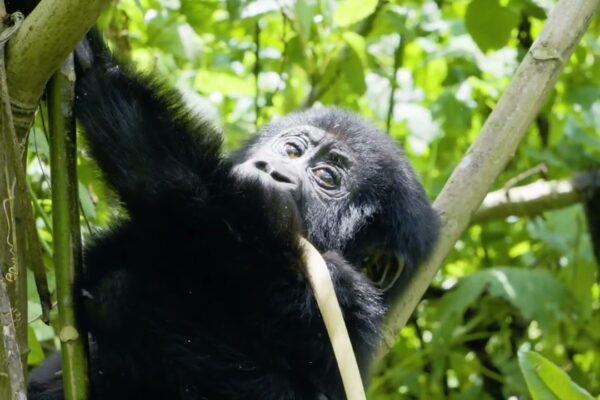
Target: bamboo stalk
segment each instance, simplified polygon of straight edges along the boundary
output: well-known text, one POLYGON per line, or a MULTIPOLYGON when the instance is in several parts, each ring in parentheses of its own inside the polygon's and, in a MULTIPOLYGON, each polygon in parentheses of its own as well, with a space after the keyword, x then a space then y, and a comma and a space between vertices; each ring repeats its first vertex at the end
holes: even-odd
POLYGON ((75 122, 73 114, 74 86, 75 75, 72 57, 69 57, 61 69, 51 79, 48 86, 49 97, 48 102, 50 137, 53 222, 54 259, 59 317, 59 337, 61 344, 63 379, 65 400, 85 400, 88 394, 88 382, 85 333, 79 330, 75 318, 72 287, 76 275, 81 269, 81 243, 79 221, 76 162, 76 137, 75 122))

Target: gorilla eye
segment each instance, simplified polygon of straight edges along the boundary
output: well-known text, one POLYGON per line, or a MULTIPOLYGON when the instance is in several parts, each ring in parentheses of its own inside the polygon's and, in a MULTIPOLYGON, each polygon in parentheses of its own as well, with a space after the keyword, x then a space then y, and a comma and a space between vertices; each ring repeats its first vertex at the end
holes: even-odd
POLYGON ((288 157, 292 159, 295 159, 299 157, 303 154, 302 150, 298 145, 289 142, 284 145, 284 150, 288 157))
POLYGON ((313 170, 314 175, 318 178, 320 184, 328 189, 332 189, 336 187, 338 183, 338 178, 336 173, 332 170, 328 168, 321 167, 313 170))

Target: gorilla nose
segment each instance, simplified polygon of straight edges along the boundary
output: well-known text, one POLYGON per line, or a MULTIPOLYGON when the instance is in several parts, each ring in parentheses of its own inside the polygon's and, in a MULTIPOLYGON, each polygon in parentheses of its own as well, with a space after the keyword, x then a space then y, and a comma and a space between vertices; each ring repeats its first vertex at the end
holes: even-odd
POLYGON ((285 183, 292 184, 294 183, 290 176, 291 176, 291 173, 284 171, 280 167, 274 168, 268 161, 259 160, 254 162, 254 166, 258 169, 270 175, 275 181, 285 183))
POLYGON ((258 169, 262 171, 270 174, 272 170, 272 168, 268 162, 260 160, 254 162, 254 166, 258 169))
POLYGON ((293 183, 291 179, 287 176, 275 170, 273 170, 270 174, 273 179, 279 182, 289 183, 291 184, 293 183))

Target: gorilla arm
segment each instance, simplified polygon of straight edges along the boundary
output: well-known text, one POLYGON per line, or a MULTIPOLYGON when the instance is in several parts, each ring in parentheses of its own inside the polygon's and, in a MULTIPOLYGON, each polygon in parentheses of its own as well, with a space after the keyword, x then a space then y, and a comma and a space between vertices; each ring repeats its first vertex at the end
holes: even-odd
POLYGON ((130 212, 141 212, 157 205, 165 196, 179 198, 189 196, 202 197, 206 188, 206 177, 222 172, 221 163, 221 136, 209 123, 197 118, 192 118, 175 91, 170 91, 117 63, 109 52, 98 32, 92 31, 77 49, 76 111, 78 119, 85 129, 87 139, 91 152, 103 171, 107 180, 118 193, 130 212))

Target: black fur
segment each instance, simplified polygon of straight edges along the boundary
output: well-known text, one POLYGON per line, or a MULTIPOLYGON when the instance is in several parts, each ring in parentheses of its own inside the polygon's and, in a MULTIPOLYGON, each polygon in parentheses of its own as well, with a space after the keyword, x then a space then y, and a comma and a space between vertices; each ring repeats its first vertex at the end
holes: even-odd
MULTIPOLYGON (((401 256, 413 267, 430 249, 437 231, 437 219, 409 165, 392 141, 358 117, 337 109, 322 109, 292 114, 266 127, 233 162, 221 156, 221 135, 209 124, 186 111, 177 94, 114 62, 98 37, 91 37, 91 47, 79 48, 76 113, 86 132, 90 150, 130 215, 85 250, 85 275, 77 282, 75 290, 79 322, 92 335, 91 358, 92 399, 274 399, 340 399, 344 397, 331 346, 308 283, 302 273, 302 259, 297 237, 304 233, 321 250, 331 272, 358 359, 364 370, 378 337, 377 329, 384 311, 379 293, 358 270, 362 259, 375 249, 401 256), (330 133, 353 154, 352 191, 341 201, 326 203, 307 198, 292 207, 285 195, 252 179, 241 179, 232 172, 233 165, 278 132, 299 125, 313 125, 330 133)), ((54 359, 31 376, 29 399, 62 400, 61 381, 49 373, 60 368, 54 359)))

